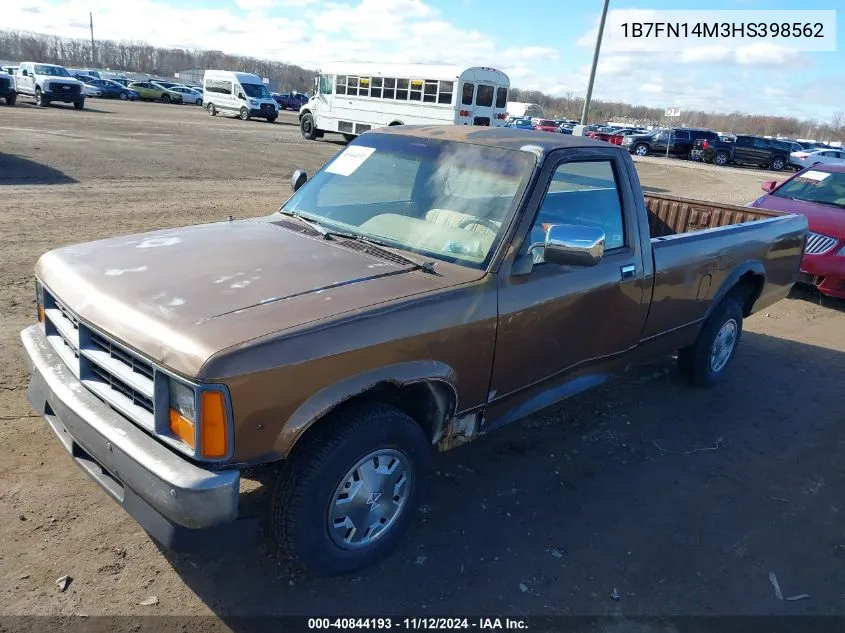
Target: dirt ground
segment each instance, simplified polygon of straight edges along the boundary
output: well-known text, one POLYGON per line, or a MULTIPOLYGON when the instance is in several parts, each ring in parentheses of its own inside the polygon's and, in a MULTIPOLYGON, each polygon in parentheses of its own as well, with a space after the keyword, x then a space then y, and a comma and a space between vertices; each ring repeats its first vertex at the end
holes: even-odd
MULTIPOLYGON (((259 547, 237 555, 226 552, 205 559, 161 552, 135 522, 76 467, 43 422, 32 414, 25 398, 27 378, 18 333, 35 319, 32 270, 37 256, 52 247, 106 236, 272 212, 289 193, 289 175, 297 166, 312 172, 342 146, 342 142, 303 142, 293 114, 284 114, 275 125, 210 117, 197 107, 93 101, 84 113, 67 108, 0 107, 0 293, 0 448, 0 614, 215 614, 219 616, 288 614, 558 614, 623 615, 845 614, 845 483, 842 378, 845 373, 845 306, 802 291, 750 320, 728 380, 710 391, 688 388, 675 376, 672 359, 661 359, 610 384, 542 412, 491 437, 437 457, 420 517, 394 556, 355 577, 325 580, 290 576, 259 547), (810 594, 801 601, 777 601, 768 573, 775 572, 785 595, 810 594), (73 578, 66 591, 59 592, 55 580, 66 574, 73 578), (153 595, 159 599, 154 607, 139 604, 153 595)), ((644 184, 653 191, 735 203, 751 201, 772 172, 691 166, 675 160, 649 159, 637 163, 644 184)))

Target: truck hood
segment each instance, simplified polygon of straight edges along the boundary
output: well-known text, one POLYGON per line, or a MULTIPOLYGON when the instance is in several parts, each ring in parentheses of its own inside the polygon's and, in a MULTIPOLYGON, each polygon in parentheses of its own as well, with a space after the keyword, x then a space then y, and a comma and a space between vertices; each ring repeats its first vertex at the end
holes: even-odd
POLYGON ((71 85, 77 85, 84 86, 85 84, 81 81, 72 77, 62 77, 51 75, 39 75, 37 74, 33 76, 37 82, 49 81, 51 83, 71 85))
POLYGON ((439 262, 436 275, 422 272, 417 266, 371 253, 364 242, 324 239, 300 232, 287 219, 277 215, 263 218, 208 224, 109 239, 55 249, 40 257, 35 272, 46 288, 77 316, 154 361, 186 376, 197 376, 206 360, 219 351, 258 338, 388 301, 480 278, 484 271, 439 262))

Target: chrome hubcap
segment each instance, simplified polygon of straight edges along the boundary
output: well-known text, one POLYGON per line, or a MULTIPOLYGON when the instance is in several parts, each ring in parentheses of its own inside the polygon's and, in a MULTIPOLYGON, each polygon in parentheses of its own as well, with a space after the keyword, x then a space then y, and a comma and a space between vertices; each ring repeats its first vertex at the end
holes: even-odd
POLYGON ((638 147, 636 151, 637 154, 642 156, 646 154, 646 148, 644 147, 638 147))
POLYGON ((731 319, 723 324, 715 339, 711 353, 710 366, 712 372, 718 372, 724 368, 728 361, 734 348, 737 339, 738 327, 736 320, 731 319))
POLYGON ((410 468, 406 456, 394 449, 380 449, 367 455, 348 471, 334 492, 328 511, 328 528, 330 537, 342 549, 358 549, 366 547, 379 539, 391 529, 404 508, 412 485, 410 468))

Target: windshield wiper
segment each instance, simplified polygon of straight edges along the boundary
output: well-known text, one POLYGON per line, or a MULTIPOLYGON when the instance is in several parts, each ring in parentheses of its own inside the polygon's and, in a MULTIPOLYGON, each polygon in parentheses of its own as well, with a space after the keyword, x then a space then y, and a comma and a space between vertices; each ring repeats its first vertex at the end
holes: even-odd
POLYGON ((426 273, 435 274, 433 261, 425 261, 421 262, 399 253, 388 243, 369 236, 356 233, 331 229, 312 219, 306 217, 299 213, 294 211, 280 210, 279 213, 299 220, 315 230, 325 239, 329 240, 340 238, 365 242, 373 246, 386 258, 398 258, 416 267, 426 273))

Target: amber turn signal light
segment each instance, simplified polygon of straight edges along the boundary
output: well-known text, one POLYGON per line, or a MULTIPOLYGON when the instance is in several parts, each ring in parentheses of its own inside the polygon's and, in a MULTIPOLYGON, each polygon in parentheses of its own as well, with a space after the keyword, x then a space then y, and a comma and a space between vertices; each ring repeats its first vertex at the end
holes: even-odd
POLYGON ((200 454, 206 458, 224 458, 229 452, 228 438, 227 417, 225 402, 222 392, 209 390, 201 392, 200 405, 200 419, 199 423, 200 433, 200 454))

